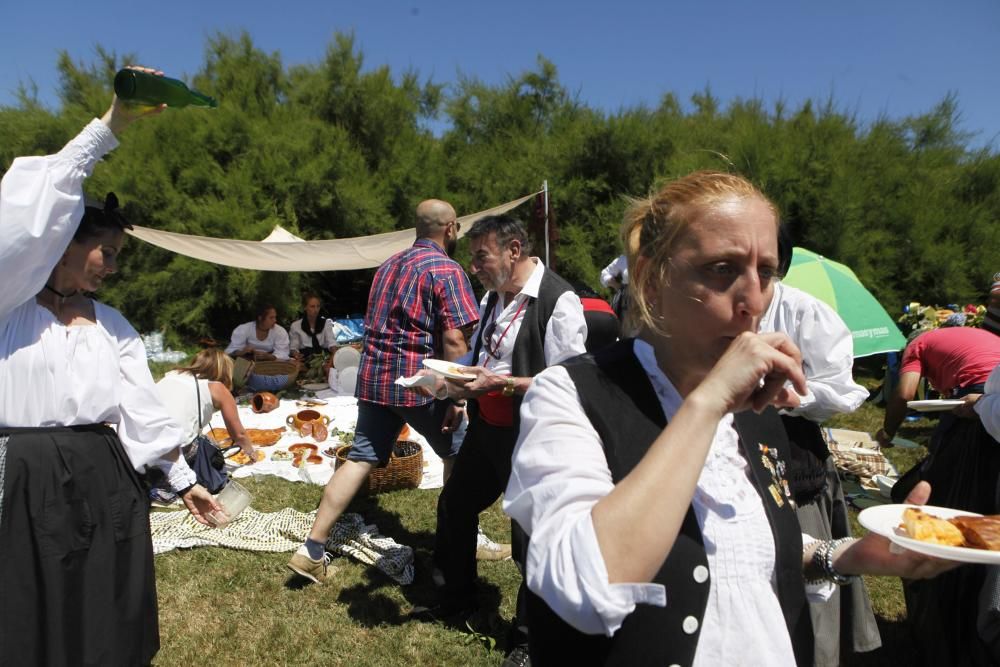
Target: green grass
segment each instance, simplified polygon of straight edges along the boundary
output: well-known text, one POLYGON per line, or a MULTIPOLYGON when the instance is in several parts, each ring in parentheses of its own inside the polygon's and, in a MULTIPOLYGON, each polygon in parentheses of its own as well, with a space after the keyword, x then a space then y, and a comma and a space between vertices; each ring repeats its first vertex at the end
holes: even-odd
MULTIPOLYGON (((331 584, 303 586, 285 567, 290 554, 266 554, 211 548, 169 552, 156 558, 162 645, 156 665, 354 665, 372 667, 394 665, 498 665, 501 661, 520 576, 513 561, 480 563, 479 601, 483 610, 472 618, 472 633, 409 618, 412 607, 435 603, 430 573, 438 491, 411 490, 356 499, 349 511, 357 511, 386 535, 415 549, 416 579, 410 586, 400 586, 374 569, 343 557, 332 561, 337 571, 331 584)), ((892 578, 865 578, 883 637, 883 649, 845 658, 845 665, 912 664, 900 580, 892 578)), ((289 506, 306 512, 316 508, 322 488, 273 478, 241 481, 254 495, 253 507, 261 511, 274 511, 289 506)), ((835 418, 828 425, 873 433, 881 426, 883 410, 867 403, 854 414, 835 418)), ((497 503, 482 515, 483 528, 497 541, 509 542, 509 524, 497 503)), ((926 444, 935 422, 923 419, 905 423, 899 435, 926 444)), ((887 449, 887 455, 903 473, 925 454, 922 448, 915 450, 887 449)), ((854 520, 856 535, 865 533, 854 520)))
MULTIPOLYGON (((513 561, 480 563, 480 601, 484 610, 499 608, 499 612, 480 611, 471 621, 476 634, 407 618, 413 607, 435 603, 430 573, 438 491, 411 490, 358 499, 350 506, 387 535, 415 549, 416 579, 410 586, 400 586, 376 570, 346 558, 333 559, 336 574, 332 583, 305 586, 284 567, 290 554, 266 554, 207 547, 156 556, 162 646, 156 665, 381 665, 497 665, 502 661, 504 644, 520 577, 513 561)), ((316 508, 322 488, 273 478, 241 481, 254 495, 253 507, 261 511, 274 511, 289 506, 306 512, 316 508)), ((497 541, 509 541, 509 523, 496 504, 482 516, 483 528, 497 541)))

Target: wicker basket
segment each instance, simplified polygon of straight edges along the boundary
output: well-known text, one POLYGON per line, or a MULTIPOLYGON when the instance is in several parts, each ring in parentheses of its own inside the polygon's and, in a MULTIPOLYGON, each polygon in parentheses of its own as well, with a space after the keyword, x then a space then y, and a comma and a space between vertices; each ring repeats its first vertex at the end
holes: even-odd
MULTIPOLYGON (((399 440, 395 444, 388 464, 384 467, 373 468, 367 480, 367 487, 363 489, 372 494, 403 489, 418 488, 422 479, 423 467, 422 447, 416 442, 404 440, 399 440)), ((336 458, 338 467, 345 461, 351 446, 346 445, 336 449, 336 458)))
POLYGON ((299 372, 300 367, 297 361, 282 361, 275 360, 271 361, 255 361, 250 375, 263 376, 284 376, 288 378, 281 387, 269 387, 265 390, 272 391, 277 391, 293 387, 299 372))

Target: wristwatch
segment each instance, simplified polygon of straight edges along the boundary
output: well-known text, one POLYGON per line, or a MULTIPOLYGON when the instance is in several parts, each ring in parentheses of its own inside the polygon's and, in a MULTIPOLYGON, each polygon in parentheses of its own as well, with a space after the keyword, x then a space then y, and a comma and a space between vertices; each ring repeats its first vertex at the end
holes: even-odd
POLYGON ((515 392, 515 381, 513 377, 506 377, 505 380, 505 385, 502 391, 502 395, 506 397, 510 397, 514 396, 515 392))

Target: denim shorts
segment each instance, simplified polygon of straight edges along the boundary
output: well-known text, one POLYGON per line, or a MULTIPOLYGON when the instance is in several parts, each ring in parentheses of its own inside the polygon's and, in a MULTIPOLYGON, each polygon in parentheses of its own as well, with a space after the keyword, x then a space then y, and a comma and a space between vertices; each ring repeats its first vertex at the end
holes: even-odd
POLYGON ((358 400, 358 415, 354 443, 347 456, 349 460, 366 462, 384 466, 389 460, 393 446, 404 425, 407 424, 425 438, 438 456, 448 458, 457 455, 465 435, 466 425, 465 420, 454 433, 441 433, 441 426, 451 402, 434 400, 425 405, 406 407, 383 405, 358 400))
POLYGON ((288 382, 288 375, 259 375, 252 373, 246 378, 246 386, 255 391, 265 391, 276 392, 284 389, 288 382))

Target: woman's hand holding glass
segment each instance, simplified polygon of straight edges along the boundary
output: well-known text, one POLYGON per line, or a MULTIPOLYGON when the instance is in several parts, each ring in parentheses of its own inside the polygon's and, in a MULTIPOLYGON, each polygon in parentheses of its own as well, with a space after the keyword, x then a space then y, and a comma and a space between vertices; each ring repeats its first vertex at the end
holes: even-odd
POLYGON ((197 522, 207 526, 214 525, 206 518, 214 512, 222 512, 223 508, 218 504, 213 496, 201 484, 196 484, 181 496, 183 502, 192 516, 197 522))

